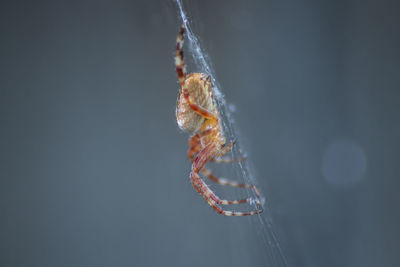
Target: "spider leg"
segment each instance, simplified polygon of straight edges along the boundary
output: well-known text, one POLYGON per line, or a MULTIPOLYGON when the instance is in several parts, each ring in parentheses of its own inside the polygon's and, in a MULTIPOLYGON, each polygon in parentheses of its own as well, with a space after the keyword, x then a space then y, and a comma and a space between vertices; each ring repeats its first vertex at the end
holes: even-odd
POLYGON ((230 203, 226 203, 221 201, 215 194, 201 179, 198 175, 197 173, 193 172, 191 174, 191 181, 193 186, 199 194, 203 196, 203 197, 214 210, 219 213, 223 215, 230 216, 245 216, 254 215, 258 214, 262 212, 261 204, 257 204, 257 210, 248 212, 242 212, 230 211, 224 210, 216 204, 239 204, 239 202, 237 201, 226 201, 230 203))
POLYGON ((190 99, 189 92, 186 86, 184 86, 183 89, 183 94, 184 98, 191 109, 198 114, 203 117, 210 120, 217 121, 218 121, 218 117, 216 115, 200 106, 195 103, 190 99))
POLYGON ((244 157, 237 158, 223 157, 215 157, 210 161, 218 163, 228 163, 241 162, 246 160, 246 158, 244 157))
POLYGON ((217 157, 221 157, 223 156, 230 151, 235 143, 235 141, 231 141, 228 146, 224 145, 220 147, 222 148, 217 152, 215 156, 217 157))
POLYGON ((183 47, 184 39, 183 39, 185 28, 184 30, 184 25, 182 24, 180 31, 177 37, 176 44, 176 49, 175 64, 178 77, 180 84, 180 88, 183 88, 185 79, 187 74, 183 56, 183 47))
POLYGON ((241 188, 252 188, 255 186, 251 184, 241 183, 231 180, 222 177, 218 177, 211 172, 211 170, 205 167, 201 171, 208 179, 216 183, 221 185, 226 186, 241 188))
MULTIPOLYGON (((201 171, 207 178, 216 183, 222 185, 234 187, 245 188, 254 188, 255 186, 251 184, 241 183, 224 178, 215 176, 211 171, 211 170, 205 167, 204 166, 201 170, 201 171)), ((200 152, 202 148, 202 146, 200 142, 200 136, 203 136, 207 134, 206 131, 202 132, 203 133, 193 135, 189 140, 188 158, 193 162, 196 154, 200 152)), ((211 161, 215 161, 215 157, 210 160, 211 161)))
POLYGON ((215 156, 212 160, 213 161, 219 163, 230 163, 234 162, 243 161, 247 159, 245 157, 235 158, 223 158, 223 157, 226 153, 230 152, 232 148, 235 143, 235 141, 231 141, 228 146, 224 146, 219 150, 221 151, 217 152, 215 156))
MULTIPOLYGON (((246 188, 253 189, 256 194, 256 199, 255 201, 260 210, 261 208, 262 202, 262 198, 257 187, 256 186, 252 184, 240 183, 224 178, 215 176, 209 169, 203 167, 202 172, 207 178, 216 183, 221 185, 235 187, 242 188, 246 188)), ((245 199, 239 200, 241 204, 246 202, 250 203, 255 200, 252 198, 249 198, 245 199)), ((218 203, 221 204, 229 204, 227 203, 218 203)))
POLYGON ((203 147, 200 140, 201 138, 202 137, 210 134, 210 133, 214 130, 210 128, 198 133, 194 134, 189 140, 189 148, 187 152, 188 157, 191 161, 192 163, 194 160, 195 154, 197 154, 203 147))
POLYGON ((250 203, 252 200, 252 198, 249 198, 237 200, 228 200, 220 199, 204 182, 197 173, 192 173, 191 176, 191 180, 192 184, 196 189, 196 190, 200 189, 201 190, 200 195, 202 191, 206 194, 207 198, 209 198, 214 202, 217 204, 224 205, 241 204, 246 203, 250 203))
MULTIPOLYGON (((199 153, 202 148, 202 146, 200 142, 192 144, 191 143, 187 152, 188 157, 191 162, 193 162, 196 154, 199 153)), ((192 136, 191 140, 193 138, 192 136)))
POLYGON ((192 170, 190 176, 191 182, 194 187, 203 197, 208 203, 211 207, 219 213, 228 216, 242 216, 253 215, 261 213, 262 211, 260 203, 257 204, 257 210, 249 212, 242 212, 228 211, 224 210, 216 205, 219 204, 224 205, 245 203, 247 202, 251 202, 251 198, 240 200, 235 200, 231 201, 225 200, 221 200, 203 181, 198 174, 200 170, 204 168, 205 164, 214 156, 217 151, 217 148, 215 144, 210 144, 201 150, 192 165, 192 170))

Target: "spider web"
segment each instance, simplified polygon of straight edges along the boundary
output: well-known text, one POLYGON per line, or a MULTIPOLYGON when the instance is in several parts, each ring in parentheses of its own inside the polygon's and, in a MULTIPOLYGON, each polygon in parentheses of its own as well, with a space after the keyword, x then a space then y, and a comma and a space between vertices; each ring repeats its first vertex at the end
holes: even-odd
MULTIPOLYGON (((232 140, 236 141, 232 151, 233 158, 240 158, 242 155, 248 158, 244 150, 241 147, 238 138, 238 131, 234 128, 235 123, 232 114, 234 107, 226 102, 225 98, 220 89, 221 87, 216 78, 208 55, 201 49, 199 40, 193 32, 191 28, 189 19, 184 8, 181 0, 175 0, 177 4, 180 20, 185 26, 185 46, 188 52, 184 55, 190 56, 198 72, 207 73, 211 78, 218 109, 220 114, 222 127, 228 143, 232 140)), ((251 223, 261 240, 264 247, 265 256, 264 254, 265 261, 268 266, 289 266, 288 261, 281 248, 276 234, 273 227, 268 202, 260 190, 264 211, 260 215, 250 216, 251 223)), ((249 160, 241 161, 233 164, 235 170, 238 175, 241 182, 258 185, 257 180, 251 171, 249 160)), ((247 188, 247 192, 241 188, 247 195, 255 199, 257 198, 256 192, 247 188)), ((253 210, 257 209, 256 203, 251 203, 253 210)), ((232 169, 232 165, 228 168, 232 169)))

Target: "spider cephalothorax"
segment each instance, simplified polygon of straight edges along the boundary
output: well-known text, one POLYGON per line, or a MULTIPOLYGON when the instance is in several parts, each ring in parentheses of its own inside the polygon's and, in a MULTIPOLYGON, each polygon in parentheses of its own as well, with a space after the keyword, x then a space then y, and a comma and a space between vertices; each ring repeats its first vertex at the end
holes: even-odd
POLYGON ((192 169, 190 175, 191 182, 196 191, 201 194, 211 207, 219 213, 228 216, 242 216, 258 214, 262 212, 261 203, 258 190, 254 185, 240 183, 217 177, 205 166, 208 161, 224 162, 232 162, 236 159, 223 159, 222 156, 229 152, 234 144, 233 142, 227 145, 225 139, 220 122, 220 118, 216 104, 210 77, 202 73, 195 73, 187 74, 183 58, 183 45, 184 25, 182 25, 177 41, 175 61, 176 68, 180 84, 176 110, 177 123, 180 128, 192 135, 189 141, 188 157, 192 162, 192 169), (240 212, 223 210, 219 205, 226 205, 252 202, 252 198, 231 201, 220 199, 204 182, 199 175, 199 171, 211 180, 219 184, 237 187, 254 189, 257 195, 257 210, 248 212, 240 212))

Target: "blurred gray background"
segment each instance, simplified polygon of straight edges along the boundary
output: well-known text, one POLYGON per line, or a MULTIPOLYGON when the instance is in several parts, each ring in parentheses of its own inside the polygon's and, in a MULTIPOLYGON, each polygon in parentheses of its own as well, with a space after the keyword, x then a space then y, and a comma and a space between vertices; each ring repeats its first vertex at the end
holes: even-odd
MULTIPOLYGON (((178 85, 173 63, 175 40, 179 25, 176 9, 171 1, 1 1, 0 13, 0 266, 271 266, 252 218, 231 218, 217 215, 192 188, 189 181, 190 163, 186 157, 187 136, 178 130, 174 115, 178 85)), ((399 266, 399 166, 398 161, 400 128, 399 123, 400 46, 398 1, 269 1, 189 1, 184 3, 203 48, 208 52, 218 79, 228 100, 236 106, 236 123, 263 190, 268 196, 273 222, 285 255, 292 266, 399 266)))

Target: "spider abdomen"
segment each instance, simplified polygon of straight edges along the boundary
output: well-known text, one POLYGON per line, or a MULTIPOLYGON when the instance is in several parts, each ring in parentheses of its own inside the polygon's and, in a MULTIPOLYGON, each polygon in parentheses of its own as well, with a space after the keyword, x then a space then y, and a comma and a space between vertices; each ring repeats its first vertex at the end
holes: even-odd
MULTIPOLYGON (((186 76, 184 87, 188 90, 190 98, 194 103, 207 110, 213 112, 215 108, 213 101, 211 83, 207 75, 200 73, 192 73, 186 76)), ((206 119, 200 115, 193 110, 186 101, 182 92, 184 90, 180 90, 178 97, 177 104, 176 114, 178 125, 182 130, 191 133, 197 132, 201 127, 206 119)))

